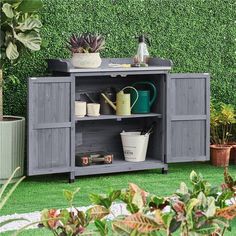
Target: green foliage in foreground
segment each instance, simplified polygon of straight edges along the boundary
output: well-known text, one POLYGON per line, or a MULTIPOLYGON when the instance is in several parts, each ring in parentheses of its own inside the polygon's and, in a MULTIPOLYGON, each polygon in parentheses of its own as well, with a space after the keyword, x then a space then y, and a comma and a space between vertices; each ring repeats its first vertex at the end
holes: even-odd
MULTIPOLYGON (((83 190, 74 198, 74 206, 87 206, 91 203, 88 197, 91 192, 98 194, 112 188, 115 189, 121 189, 129 184, 129 182, 133 182, 147 191, 159 196, 170 196, 176 189, 180 182, 186 181, 186 178, 193 169, 197 172, 204 173, 204 178, 218 186, 223 182, 222 168, 218 168, 206 163, 182 163, 180 164, 169 164, 169 173, 166 175, 162 175, 159 170, 154 170, 135 172, 124 173, 108 175, 81 177, 77 179, 74 184, 68 184, 68 180, 66 175, 57 175, 47 176, 29 177, 20 184, 0 213, 2 215, 17 213, 22 213, 42 210, 44 208, 65 208, 69 206, 64 200, 62 193, 62 189, 68 189, 71 191, 79 187, 83 190)), ((20 236, 35 236, 48 235, 49 232, 44 229, 39 229, 35 230, 27 230, 21 233, 20 236)), ((236 221, 233 221, 231 232, 226 231, 226 236, 234 236, 236 231, 236 221)), ((236 176, 236 168, 233 164, 229 169, 233 176, 236 176)), ((7 233, 2 233, 3 236, 8 236, 13 234, 9 232, 7 233)), ((179 236, 179 232, 173 235, 179 236)))
POLYGON ((216 100, 231 104, 236 104, 236 71, 236 56, 235 52, 236 44, 235 38, 236 34, 235 23, 235 0, 209 0, 205 1, 201 0, 192 1, 186 0, 168 0, 162 1, 148 0, 55 0, 43 0, 44 5, 39 16, 43 25, 41 30, 42 48, 38 53, 25 53, 17 65, 13 67, 9 64, 5 67, 4 78, 15 77, 20 81, 16 86, 12 80, 8 80, 4 94, 4 106, 5 114, 26 115, 27 78, 31 76, 46 75, 46 58, 70 58, 70 52, 66 49, 65 40, 69 38, 72 33, 95 32, 103 34, 106 39, 106 49, 102 52, 102 57, 132 57, 136 53, 137 41, 134 37, 143 32, 148 34, 151 40, 150 55, 172 59, 174 64, 174 72, 209 72, 211 76, 211 89, 212 95, 216 100))

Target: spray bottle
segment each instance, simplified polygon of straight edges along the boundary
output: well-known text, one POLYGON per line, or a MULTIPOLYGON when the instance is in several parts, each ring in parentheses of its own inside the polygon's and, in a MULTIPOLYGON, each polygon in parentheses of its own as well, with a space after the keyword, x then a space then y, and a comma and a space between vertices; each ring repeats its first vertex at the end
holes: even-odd
POLYGON ((138 42, 139 42, 137 53, 134 59, 134 63, 137 64, 141 65, 145 65, 147 66, 148 61, 149 57, 149 53, 148 50, 147 45, 150 46, 150 42, 148 38, 144 35, 140 35, 138 38, 138 42))

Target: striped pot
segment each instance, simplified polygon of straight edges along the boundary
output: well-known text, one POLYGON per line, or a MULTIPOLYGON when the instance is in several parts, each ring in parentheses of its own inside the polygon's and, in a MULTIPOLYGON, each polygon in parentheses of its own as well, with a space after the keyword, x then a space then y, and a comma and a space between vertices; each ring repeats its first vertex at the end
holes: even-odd
POLYGON ((25 135, 25 118, 21 117, 9 116, 4 116, 3 121, 0 121, 0 183, 4 182, 5 180, 9 178, 13 171, 19 166, 22 168, 17 172, 15 176, 15 180, 23 176, 24 172, 24 157, 25 135))

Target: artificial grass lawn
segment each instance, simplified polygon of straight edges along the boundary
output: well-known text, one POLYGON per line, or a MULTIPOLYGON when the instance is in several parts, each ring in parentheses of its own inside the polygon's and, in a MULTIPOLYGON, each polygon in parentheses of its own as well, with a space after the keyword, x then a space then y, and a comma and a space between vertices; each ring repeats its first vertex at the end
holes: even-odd
MULTIPOLYGON (((189 175, 192 170, 202 173, 205 178, 214 185, 220 185, 223 180, 223 168, 216 168, 207 163, 188 163, 186 164, 173 164, 169 165, 169 171, 167 175, 160 174, 160 170, 156 170, 124 173, 98 176, 81 177, 76 179, 75 183, 71 184, 68 184, 68 180, 66 175, 52 176, 28 177, 17 189, 2 210, 1 215, 17 213, 23 213, 35 211, 39 211, 45 208, 58 208, 67 207, 67 204, 63 197, 62 190, 67 189, 73 190, 80 186, 81 190, 75 199, 74 204, 76 206, 85 206, 90 204, 88 197, 90 193, 103 193, 111 188, 116 189, 128 187, 127 186, 130 181, 137 184, 142 188, 149 192, 163 196, 173 193, 178 187, 181 181, 188 183, 189 175)), ((45 230, 28 230, 20 235, 47 235, 45 230)), ((230 166, 229 171, 236 178, 236 166, 230 166)), ((236 221, 233 225, 232 233, 226 234, 227 235, 236 235, 236 223, 236 221)), ((1 234, 5 236, 10 234, 1 234)))

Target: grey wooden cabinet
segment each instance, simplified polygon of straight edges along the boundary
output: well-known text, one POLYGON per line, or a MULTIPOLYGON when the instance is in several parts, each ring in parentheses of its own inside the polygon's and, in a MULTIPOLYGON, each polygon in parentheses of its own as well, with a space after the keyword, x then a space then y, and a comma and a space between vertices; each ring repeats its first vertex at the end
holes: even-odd
POLYGON ((168 168, 168 163, 173 162, 204 161, 209 159, 209 75, 204 73, 200 74, 173 74, 169 72, 172 66, 171 61, 155 58, 150 61, 149 68, 109 68, 108 63, 130 63, 132 59, 103 59, 102 66, 97 69, 74 69, 68 60, 48 60, 48 68, 52 73, 52 77, 36 78, 29 78, 28 85, 28 175, 34 175, 56 173, 69 173, 71 182, 77 176, 151 169, 162 169, 163 174, 168 168), (149 81, 155 84, 158 94, 156 102, 152 106, 150 114, 133 114, 129 116, 103 115, 96 117, 89 117, 77 118, 74 113, 74 101, 79 100, 88 101, 85 93, 93 94, 94 99, 98 99, 99 93, 106 88, 112 86, 120 89, 137 81, 149 81), (123 130, 139 130, 154 121, 157 123, 154 134, 150 137, 146 161, 136 163, 128 162, 124 160, 121 142, 119 133, 123 130), (114 162, 110 165, 94 165, 86 167, 75 167, 75 154, 89 151, 106 151, 114 153, 114 162))

